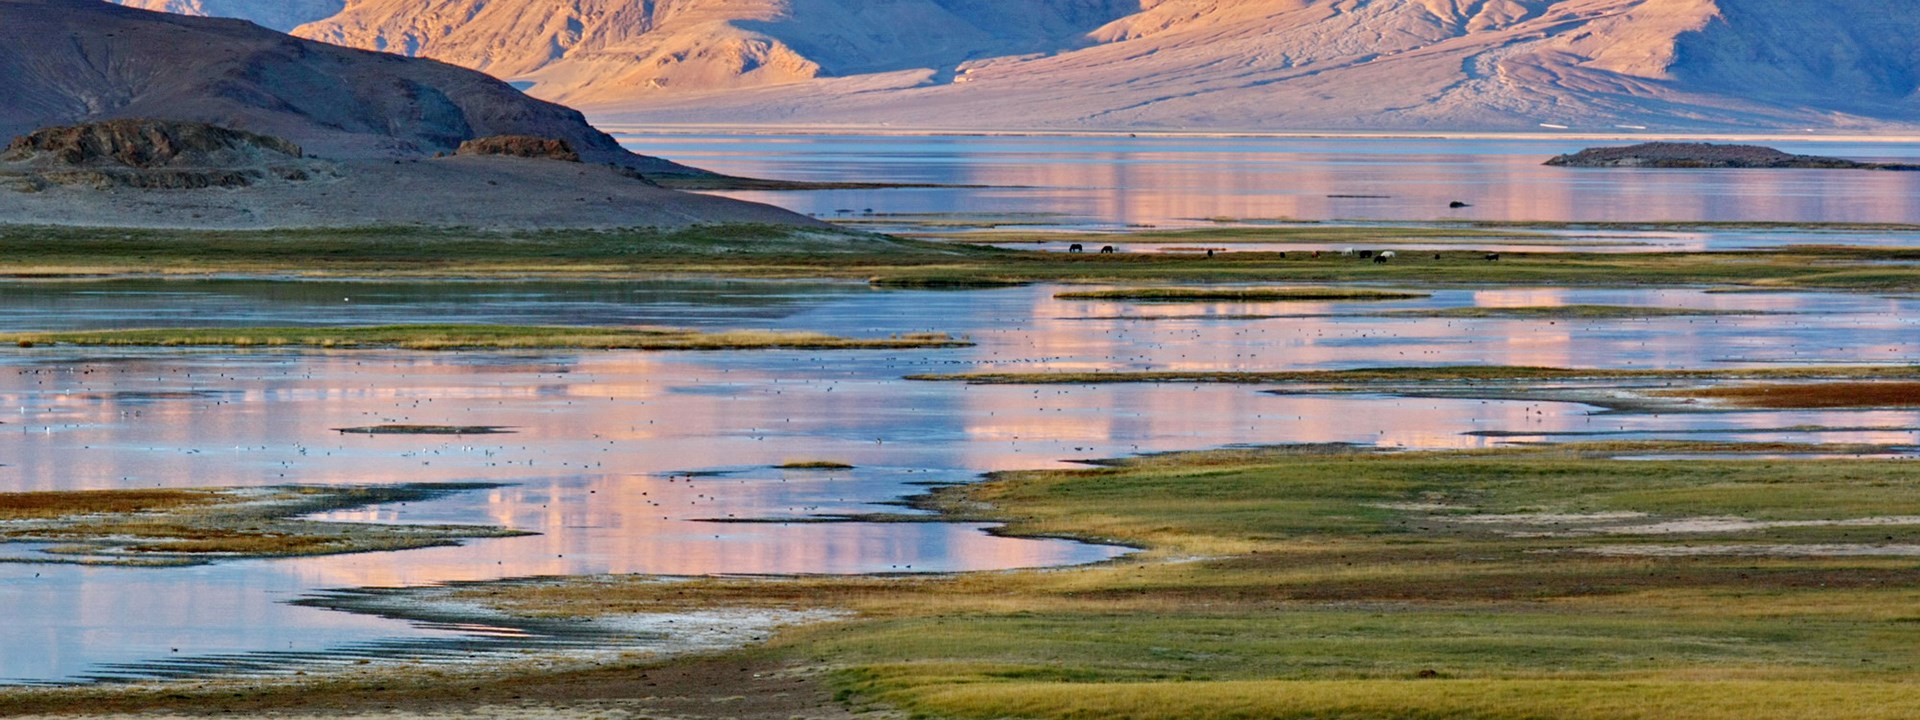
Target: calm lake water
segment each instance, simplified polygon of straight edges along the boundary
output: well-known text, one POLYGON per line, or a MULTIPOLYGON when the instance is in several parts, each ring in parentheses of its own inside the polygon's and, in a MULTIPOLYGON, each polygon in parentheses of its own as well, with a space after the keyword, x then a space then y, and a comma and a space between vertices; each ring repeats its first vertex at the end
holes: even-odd
MULTIPOLYGON (((734 195, 825 217, 856 217, 866 213, 1019 216, 1069 227, 1186 226, 1211 218, 1327 220, 1656 221, 1735 221, 1920 223, 1920 172, 1849 171, 1568 169, 1542 166, 1551 157, 1593 146, 1629 143, 1544 138, 1535 140, 1290 138, 877 136, 863 135, 761 136, 616 132, 629 148, 730 174, 800 180, 982 185, 987 187, 793 193, 738 193, 734 195), (1469 202, 1470 208, 1448 209, 1452 201, 1469 202)), ((1902 143, 1769 142, 1788 152, 1907 162, 1920 156, 1920 146, 1902 143)))
MULTIPOLYGON (((1322 369, 1387 365, 1490 364, 1652 368, 1909 361, 1920 348, 1920 298, 1821 293, 1714 293, 1699 289, 1442 288, 1429 299, 1380 303, 1241 303, 1153 306, 1055 299, 1050 285, 965 292, 877 291, 857 283, 715 281, 406 283, 116 280, 0 283, 0 331, 130 326, 467 322, 630 324, 818 330, 860 337, 935 330, 971 336, 978 347, 913 351, 666 353, 610 352, 467 353, 12 349, 0 354, 0 490, 465 481, 503 484, 432 501, 330 514, 370 522, 490 523, 541 533, 417 551, 154 570, 0 563, 0 602, 15 620, 0 628, 0 679, 24 682, 161 675, 242 664, 252 667, 514 635, 508 629, 419 623, 286 604, 323 589, 568 574, 842 573, 1016 568, 1099 561, 1121 550, 1059 541, 997 538, 970 524, 716 523, 712 519, 778 519, 882 511, 929 483, 966 482, 989 470, 1068 466, 1075 460, 1243 443, 1342 442, 1428 448, 1494 446, 1488 431, 1551 437, 1714 438, 1920 443, 1914 412, 1737 412, 1673 415, 1606 414, 1580 404, 1357 395, 1271 395, 1254 386, 1154 385, 1015 387, 902 381, 908 373, 1001 369, 1322 369), (1380 309, 1615 304, 1761 311, 1771 314, 1578 321, 1368 317, 1380 309), (512 425, 515 434, 474 437, 343 436, 331 429, 376 423, 512 425), (784 472, 771 466, 801 458, 852 462, 854 471, 784 472)), ((1201 188, 1256 187, 1244 165, 1263 161, 1228 141, 1157 141, 1152 161, 1125 149, 1133 140, 1088 140, 1072 147, 1113 145, 1103 166, 1089 150, 1051 159, 1030 139, 947 139, 733 138, 656 136, 687 151, 663 154, 733 172, 810 178, 986 182, 988 177, 1068 178, 1046 188, 778 194, 788 206, 855 204, 889 212, 928 212, 944 203, 976 203, 981 212, 1052 212, 1094 223, 1133 222, 1136 200, 1155 218, 1216 214, 1201 188), (1164 192, 1185 197, 1150 208, 1145 180, 1071 185, 1104 176, 1186 178, 1164 192)), ((1910 214, 1913 198, 1879 186, 1907 176, 1867 174, 1806 182, 1840 195, 1868 190, 1910 214)), ((1398 162, 1374 146, 1288 140, 1286 156, 1365 154, 1381 178, 1398 162)), ((1527 173, 1530 146, 1488 151, 1481 164, 1527 173)), ((1248 215, 1281 213, 1265 203, 1312 196, 1250 192, 1248 215)), ((36 548, 0 546, 0 555, 31 557, 36 548)))

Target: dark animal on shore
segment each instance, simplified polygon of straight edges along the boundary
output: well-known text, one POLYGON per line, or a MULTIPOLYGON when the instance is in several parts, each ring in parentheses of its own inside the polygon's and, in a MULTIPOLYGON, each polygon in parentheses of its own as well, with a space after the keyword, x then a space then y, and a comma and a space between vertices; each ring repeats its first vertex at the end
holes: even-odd
POLYGON ((1441 260, 1442 257, 1440 253, 1434 253, 1433 258, 1435 260, 1441 260))
POLYGON ((1384 254, 1373 257, 1372 262, 1378 264, 1383 264, 1389 262, 1389 257, 1384 254))
POLYGON ((1312 257, 1317 258, 1321 257, 1321 251, 1317 250, 1312 252, 1312 257))
POLYGON ((1449 208, 1458 209, 1472 207, 1470 204, 1460 201, 1453 201, 1449 203, 1449 208))
POLYGON ((1083 252, 1084 248, 1081 244, 1076 243, 1070 245, 1067 252, 1074 253, 1079 253, 1083 252))
POLYGON ((1486 253, 1484 257, 1486 261, 1492 262, 1500 260, 1500 253, 1486 253))
POLYGON ((1206 250, 1206 257, 1210 258, 1214 257, 1214 250, 1210 248, 1206 250))
POLYGON ((1287 257, 1287 253, 1285 252, 1281 252, 1278 254, 1280 259, 1286 259, 1287 257))
POLYGON ((1101 254, 1112 254, 1116 252, 1115 246, 1108 245, 1102 247, 1100 251, 1101 254))
POLYGON ((1374 252, 1370 250, 1362 250, 1357 253, 1358 257, 1363 259, 1370 258, 1374 256, 1374 252))

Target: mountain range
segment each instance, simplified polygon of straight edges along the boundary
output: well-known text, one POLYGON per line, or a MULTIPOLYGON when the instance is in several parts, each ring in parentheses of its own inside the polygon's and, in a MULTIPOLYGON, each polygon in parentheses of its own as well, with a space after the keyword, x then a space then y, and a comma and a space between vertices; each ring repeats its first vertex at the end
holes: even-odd
POLYGON ((1920 15, 1907 0, 797 0, 119 0, 167 11, 234 15, 325 42, 441 60, 494 74, 539 97, 583 108, 598 119, 626 123, 807 123, 1013 129, 1428 130, 1621 129, 1666 131, 1879 130, 1920 126, 1920 15))

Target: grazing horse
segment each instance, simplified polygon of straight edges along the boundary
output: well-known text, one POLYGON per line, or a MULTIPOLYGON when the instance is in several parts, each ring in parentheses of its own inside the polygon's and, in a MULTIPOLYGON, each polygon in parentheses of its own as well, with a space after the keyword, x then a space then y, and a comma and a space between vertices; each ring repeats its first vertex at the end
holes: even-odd
POLYGON ((1383 258, 1391 259, 1397 256, 1397 252, 1390 250, 1379 252, 1378 257, 1383 258))
POLYGON ((1359 258, 1365 259, 1370 258, 1374 256, 1374 252, 1371 250, 1360 250, 1357 254, 1359 258))
POLYGON ((1102 254, 1114 254, 1116 251, 1115 246, 1107 245, 1103 246, 1099 252, 1102 254))
POLYGON ((1484 257, 1486 261, 1492 262, 1500 260, 1500 254, 1496 252, 1489 252, 1491 253, 1486 253, 1484 257))
POLYGON ((1084 251, 1083 244, 1076 243, 1069 245, 1068 252, 1073 253, 1080 253, 1084 251))
POLYGON ((1372 262, 1378 264, 1384 264, 1388 262, 1390 258, 1389 254, 1384 254, 1377 255, 1372 258, 1372 262))

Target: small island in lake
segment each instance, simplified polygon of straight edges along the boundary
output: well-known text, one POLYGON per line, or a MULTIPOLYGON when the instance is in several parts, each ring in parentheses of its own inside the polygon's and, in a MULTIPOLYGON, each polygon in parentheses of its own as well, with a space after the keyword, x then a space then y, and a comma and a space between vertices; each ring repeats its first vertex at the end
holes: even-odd
POLYGON ((1909 171, 1920 170, 1918 164, 1871 163, 1831 157, 1792 154, 1763 146, 1707 143, 1653 142, 1621 147, 1590 148, 1573 154, 1556 156, 1544 163, 1549 166, 1596 168, 1628 167, 1643 168, 1724 168, 1737 169, 1760 168, 1837 169, 1856 169, 1909 171))

